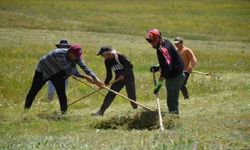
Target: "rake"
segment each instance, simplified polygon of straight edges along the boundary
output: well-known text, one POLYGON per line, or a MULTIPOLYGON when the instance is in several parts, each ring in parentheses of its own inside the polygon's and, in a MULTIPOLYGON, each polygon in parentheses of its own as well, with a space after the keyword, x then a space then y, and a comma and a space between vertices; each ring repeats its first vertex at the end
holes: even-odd
MULTIPOLYGON (((103 86, 103 88, 113 93, 122 97, 127 100, 136 104, 139 106, 143 107, 143 108, 148 110, 153 111, 152 109, 139 103, 139 102, 133 100, 117 92, 105 86, 103 86)), ((73 78, 88 86, 94 88, 92 89, 96 89, 90 85, 86 83, 82 80, 75 76, 73 76, 73 78)))

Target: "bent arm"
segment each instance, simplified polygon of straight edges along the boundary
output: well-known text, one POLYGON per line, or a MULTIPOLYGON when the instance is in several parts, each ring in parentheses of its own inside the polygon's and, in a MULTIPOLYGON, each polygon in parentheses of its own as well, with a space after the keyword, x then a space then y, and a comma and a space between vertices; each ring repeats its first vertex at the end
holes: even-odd
POLYGON ((87 75, 82 74, 78 74, 78 77, 85 79, 89 82, 93 84, 95 84, 95 81, 92 79, 93 78, 87 75))
POLYGON ((191 51, 193 50, 188 50, 188 55, 187 53, 188 57, 189 61, 190 59, 188 66, 188 72, 192 72, 192 69, 196 66, 197 62, 197 60, 193 52, 191 51))

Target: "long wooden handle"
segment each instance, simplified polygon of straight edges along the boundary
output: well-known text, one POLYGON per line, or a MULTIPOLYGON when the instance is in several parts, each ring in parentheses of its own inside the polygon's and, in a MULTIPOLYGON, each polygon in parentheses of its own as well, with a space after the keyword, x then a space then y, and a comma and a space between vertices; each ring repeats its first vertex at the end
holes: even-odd
MULTIPOLYGON (((72 76, 73 78, 83 83, 92 89, 97 90, 97 89, 86 83, 82 81, 82 80, 75 76, 72 76)), ((106 95, 104 94, 98 90, 98 94, 99 93, 104 96, 106 95)))
MULTIPOLYGON (((97 89, 86 95, 76 100, 69 104, 67 105, 69 106, 87 97, 95 93, 100 91, 102 88, 98 88, 100 89, 97 89)), ((118 79, 115 80, 110 83, 111 84, 112 84, 119 81, 118 79)), ((74 79, 77 79, 75 76, 74 79)))
POLYGON ((157 105, 158 111, 159 121, 160 129, 158 130, 163 131, 164 131, 164 129, 162 117, 161 111, 159 98, 157 94, 156 97, 157 105))
MULTIPOLYGON (((148 107, 145 106, 127 97, 109 88, 105 86, 103 86, 103 88, 108 90, 109 91, 113 92, 113 93, 122 97, 126 99, 126 100, 130 100, 129 101, 134 103, 142 107, 151 111, 154 111, 148 107)), ((73 78, 90 87, 93 89, 95 89, 95 88, 89 85, 77 77, 75 76, 73 76, 73 78)), ((118 80, 113 81, 116 82, 120 80, 118 80)))
POLYGON ((87 97, 101 90, 101 88, 98 89, 84 96, 69 104, 67 105, 69 106, 87 97))
POLYGON ((122 97, 127 100, 129 100, 129 101, 134 103, 148 110, 153 111, 153 110, 148 107, 141 104, 136 101, 133 100, 115 91, 105 86, 104 87, 104 88, 113 93, 122 97))
MULTIPOLYGON (((159 129, 162 133, 164 130, 164 129, 162 117, 161 113, 160 102, 158 94, 154 95, 156 96, 157 106, 158 111, 159 121, 160 129, 159 129)), ((156 86, 157 83, 156 82, 155 73, 153 73, 153 78, 155 86, 156 86)))
POLYGON ((211 75, 211 73, 207 73, 194 70, 191 72, 194 73, 205 75, 211 75))

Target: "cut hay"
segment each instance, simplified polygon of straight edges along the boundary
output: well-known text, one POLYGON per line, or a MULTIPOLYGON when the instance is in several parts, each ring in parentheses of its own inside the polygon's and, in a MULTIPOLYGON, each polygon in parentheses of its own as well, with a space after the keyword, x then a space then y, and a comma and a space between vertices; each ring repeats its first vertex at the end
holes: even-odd
MULTIPOLYGON (((144 111, 139 111, 133 114, 128 114, 118 115, 107 118, 102 118, 93 124, 91 126, 97 129, 123 129, 130 130, 134 129, 141 130, 158 130, 159 128, 159 123, 158 112, 157 110, 153 111, 148 111, 142 110, 144 111)), ((174 118, 170 116, 166 116, 163 114, 163 123, 165 128, 167 129, 171 129, 175 127, 178 123, 178 119, 172 119, 174 118)))

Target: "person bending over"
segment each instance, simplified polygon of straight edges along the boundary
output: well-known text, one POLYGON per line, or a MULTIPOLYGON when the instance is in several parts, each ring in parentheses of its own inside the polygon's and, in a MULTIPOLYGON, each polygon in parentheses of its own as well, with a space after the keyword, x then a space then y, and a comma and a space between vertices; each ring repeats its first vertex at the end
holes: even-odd
POLYGON ((49 79, 52 82, 55 87, 59 100, 62 114, 65 114, 67 111, 67 97, 65 93, 65 81, 70 75, 74 75, 78 77, 83 78, 90 82, 95 84, 100 87, 104 86, 103 85, 103 84, 96 76, 86 65, 81 58, 82 52, 80 45, 73 45, 68 49, 56 49, 48 54, 42 57, 38 63, 33 79, 31 87, 26 97, 24 108, 29 110, 31 106, 35 98, 35 97, 39 91, 49 79), (87 75, 80 74, 77 69, 75 65, 79 65, 81 68, 87 75))
MULTIPOLYGON (((126 86, 126 91, 129 98, 135 101, 136 101, 136 97, 135 82, 133 71, 133 66, 129 60, 128 61, 127 57, 119 53, 115 50, 113 49, 109 46, 102 46, 97 54, 97 55, 101 55, 104 59, 105 60, 106 74, 106 78, 104 84, 107 86, 110 82, 112 78, 112 69, 115 73, 115 80, 117 80, 117 82, 116 82, 111 85, 111 89, 117 92, 120 92, 123 87, 126 86)), ((113 93, 109 91, 105 97, 102 105, 100 109, 95 113, 92 115, 101 116, 102 116, 107 108, 108 108, 113 101, 116 95, 113 93)), ((131 106, 135 109, 138 107, 136 103, 130 102, 131 106)))

